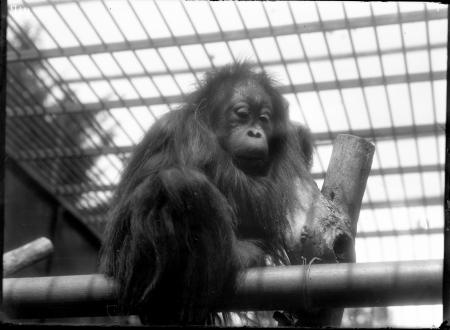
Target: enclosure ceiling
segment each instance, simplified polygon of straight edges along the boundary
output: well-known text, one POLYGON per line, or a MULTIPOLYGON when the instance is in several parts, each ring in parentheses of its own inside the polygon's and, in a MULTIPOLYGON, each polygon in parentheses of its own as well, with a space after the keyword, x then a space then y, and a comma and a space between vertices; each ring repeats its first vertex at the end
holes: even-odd
MULTIPOLYGON (((201 79, 205 71, 241 59, 250 59, 278 79, 281 91, 289 102, 291 119, 309 126, 315 137, 314 176, 320 187, 330 158, 333 139, 340 133, 350 133, 367 138, 376 144, 376 152, 363 203, 358 230, 361 243, 374 238, 392 240, 426 239, 439 245, 442 240, 442 221, 447 53, 447 6, 433 3, 293 2, 245 2, 57 1, 10 1, 8 23, 7 153, 93 230, 101 235, 106 218, 105 212, 121 171, 133 148, 156 119, 167 111, 176 111, 177 107, 201 79)), ((366 258, 389 260, 389 250, 383 256, 366 258)))

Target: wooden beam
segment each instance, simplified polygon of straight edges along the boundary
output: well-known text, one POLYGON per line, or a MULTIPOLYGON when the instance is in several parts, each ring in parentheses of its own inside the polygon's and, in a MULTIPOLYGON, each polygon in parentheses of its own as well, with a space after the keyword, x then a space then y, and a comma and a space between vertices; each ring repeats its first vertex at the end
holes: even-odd
MULTIPOLYGON (((442 275, 442 260, 425 260, 419 261, 370 263, 352 264, 314 264, 310 266, 292 266, 259 268, 249 269, 242 273, 242 279, 239 283, 236 294, 231 300, 223 302, 222 310, 284 310, 295 309, 307 298, 314 307, 357 307, 436 304, 441 303, 442 275)), ((4 290, 4 311, 12 317, 19 318, 42 318, 113 315, 118 313, 114 292, 115 284, 100 274, 51 277, 13 278, 3 280, 4 290)))
POLYGON ((343 208, 346 214, 348 214, 352 222, 352 230, 353 238, 356 236, 357 226, 361 205, 368 177, 371 169, 372 161, 376 146, 362 138, 351 135, 341 134, 336 139, 333 145, 333 149, 327 172, 322 189, 322 194, 336 205, 343 208))
MULTIPOLYGON (((337 136, 333 144, 333 149, 325 179, 321 191, 324 196, 344 214, 348 215, 350 223, 351 237, 341 235, 336 238, 333 244, 333 249, 336 257, 352 262, 356 262, 355 239, 357 231, 357 225, 363 197, 368 177, 371 169, 373 156, 375 151, 375 146, 368 141, 360 137, 346 134, 342 134, 337 136)), ((326 326, 340 326, 344 310, 343 308, 333 308, 314 312, 309 319, 311 319, 311 325, 326 326)), ((337 260, 330 260, 329 263, 335 263, 337 260)), ((344 217, 341 221, 345 221, 344 217)))
MULTIPOLYGON (((10 167, 12 169, 17 172, 36 186, 40 188, 42 193, 52 198, 62 206, 75 221, 76 225, 94 244, 100 244, 101 240, 101 234, 93 229, 92 226, 87 225, 80 213, 80 211, 72 204, 60 196, 56 195, 54 189, 45 177, 38 173, 31 163, 23 162, 19 165, 15 160, 15 156, 7 156, 7 163, 10 167)), ((7 155, 15 155, 16 150, 12 150, 6 146, 7 151, 7 155)))

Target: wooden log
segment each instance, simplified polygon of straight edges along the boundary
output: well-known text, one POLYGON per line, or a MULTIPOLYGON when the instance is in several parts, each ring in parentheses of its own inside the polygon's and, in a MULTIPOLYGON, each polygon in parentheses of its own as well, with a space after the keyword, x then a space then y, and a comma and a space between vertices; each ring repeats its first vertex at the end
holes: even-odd
POLYGON ((3 276, 8 276, 18 271, 49 256, 53 251, 53 246, 51 242, 48 238, 42 237, 37 239, 18 248, 8 252, 3 255, 3 276))
MULTIPOLYGON (((356 226, 362 199, 370 169, 374 150, 374 146, 369 142, 356 136, 346 135, 339 135, 334 143, 332 155, 322 190, 321 192, 311 177, 306 176, 301 178, 298 191, 300 198, 297 212, 290 223, 291 227, 287 239, 288 255, 292 264, 355 262, 354 242, 356 231, 356 226)), ((311 306, 309 302, 305 301, 294 310, 285 312, 287 319, 295 320, 293 325, 306 326, 340 326, 343 310, 320 310, 311 306)))
POLYGON ((360 211, 361 204, 372 163, 375 148, 373 144, 366 140, 355 136, 344 134, 340 134, 334 142, 332 154, 322 189, 322 194, 350 217, 353 239, 356 235, 357 229, 357 223, 360 211))
MULTIPOLYGON (((333 250, 338 258, 350 262, 356 262, 355 240, 357 229, 357 225, 362 201, 372 163, 375 148, 373 144, 361 138, 355 136, 344 134, 340 134, 334 142, 332 153, 327 172, 321 191, 324 196, 330 201, 343 213, 347 214, 350 221, 351 237, 342 235, 335 238, 333 245, 333 250)), ((318 325, 340 326, 342 319, 344 309, 333 309, 320 312, 318 319, 322 320, 318 325)))
POLYGON ((347 135, 339 135, 334 144, 332 156, 321 193, 311 175, 305 175, 298 180, 298 202, 297 209, 290 220, 290 225, 286 238, 288 254, 292 264, 299 264, 319 259, 321 263, 328 262, 345 262, 354 261, 354 238, 356 231, 356 223, 368 175, 370 170, 374 147, 370 142, 355 136, 347 135))
MULTIPOLYGON (((287 310, 295 308, 304 301, 308 300, 312 307, 321 308, 363 307, 376 306, 436 304, 442 302, 442 275, 443 265, 442 260, 345 264, 317 264, 302 266, 293 266, 254 268, 242 272, 235 296, 228 301, 224 301, 221 310, 287 310)), ((16 318, 42 318, 116 315, 118 311, 114 296, 115 284, 100 274, 87 275, 4 279, 3 310, 10 316, 16 318)))

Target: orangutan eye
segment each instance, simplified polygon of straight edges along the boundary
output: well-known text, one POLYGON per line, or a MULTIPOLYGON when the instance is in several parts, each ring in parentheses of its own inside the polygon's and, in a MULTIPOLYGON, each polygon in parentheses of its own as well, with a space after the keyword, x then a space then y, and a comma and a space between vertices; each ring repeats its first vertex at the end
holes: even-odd
POLYGON ((240 105, 235 109, 235 113, 238 117, 242 119, 246 119, 249 118, 250 114, 248 107, 244 105, 240 105))
POLYGON ((265 108, 261 111, 261 115, 259 116, 259 120, 264 123, 269 123, 271 119, 271 111, 265 108))
POLYGON ((261 122, 265 123, 269 123, 270 121, 270 115, 266 114, 262 114, 264 115, 260 115, 259 118, 261 122))

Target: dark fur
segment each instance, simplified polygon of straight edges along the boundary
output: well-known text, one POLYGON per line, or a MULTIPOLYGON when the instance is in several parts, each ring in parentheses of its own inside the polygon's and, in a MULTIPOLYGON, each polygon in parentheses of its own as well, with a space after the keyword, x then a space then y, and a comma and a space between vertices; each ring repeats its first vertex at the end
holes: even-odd
POLYGON ((310 136, 304 128, 294 127, 288 120, 288 112, 282 97, 274 87, 274 82, 264 73, 255 73, 248 63, 239 63, 209 74, 199 88, 179 111, 169 113, 156 122, 136 149, 124 172, 113 202, 102 253, 102 263, 105 273, 118 281, 120 303, 125 312, 139 312, 144 322, 165 324, 178 323, 202 324, 225 295, 233 291, 237 272, 245 267, 264 264, 264 258, 267 254, 280 263, 288 263, 284 251, 284 232, 288 230, 286 217, 289 212, 293 212, 296 202, 294 179, 303 175, 309 170, 312 150, 310 136), (271 97, 274 109, 275 131, 269 142, 270 169, 266 176, 248 176, 234 165, 229 154, 220 146, 214 132, 223 117, 223 100, 230 97, 234 86, 238 83, 249 79, 257 81, 271 97))

